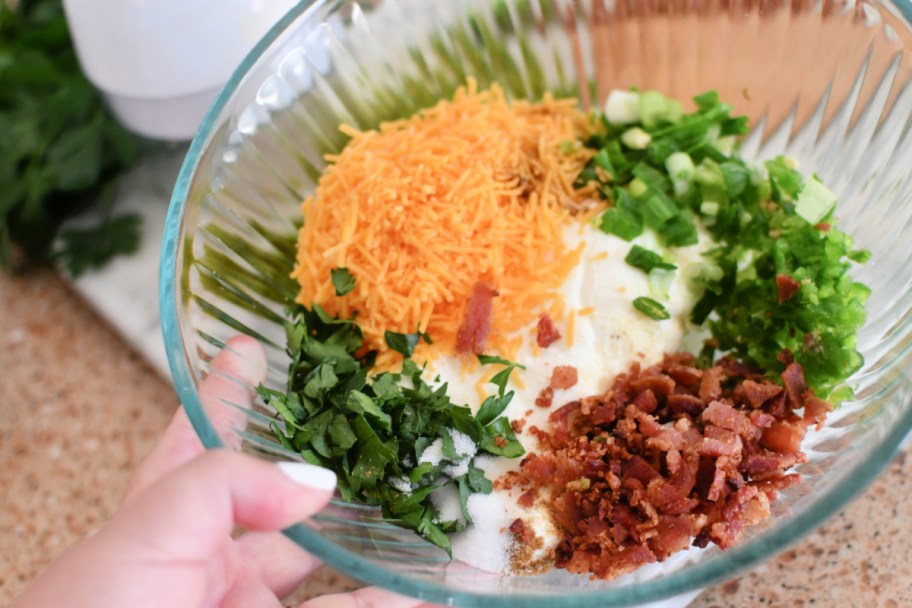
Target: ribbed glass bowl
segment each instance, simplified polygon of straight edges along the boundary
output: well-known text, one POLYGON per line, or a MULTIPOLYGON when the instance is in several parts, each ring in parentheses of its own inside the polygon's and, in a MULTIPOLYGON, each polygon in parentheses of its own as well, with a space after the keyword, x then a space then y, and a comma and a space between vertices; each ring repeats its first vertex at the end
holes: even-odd
POLYGON ((805 172, 816 172, 839 197, 839 223, 873 257, 856 275, 873 290, 858 344, 867 364, 851 380, 858 398, 841 406, 822 432, 809 434, 805 445, 811 461, 799 468, 806 481, 784 492, 768 522, 747 532, 739 546, 725 552, 711 548, 690 559, 613 582, 593 581, 558 570, 536 576, 497 576, 446 560, 444 553, 410 533, 382 522, 376 509, 335 501, 312 521, 287 530, 289 536, 327 563, 362 580, 438 602, 469 606, 626 606, 659 599, 702 587, 777 552, 820 524, 866 486, 894 454, 912 425, 910 386, 912 310, 912 163, 909 2, 741 1, 388 0, 302 2, 275 27, 244 61, 215 103, 192 144, 175 188, 165 231, 161 270, 161 308, 167 351, 179 395, 206 447, 226 445, 271 459, 297 458, 278 445, 267 428, 275 414, 261 403, 250 409, 203 410, 197 389, 213 356, 233 334, 245 333, 260 339, 269 357, 268 386, 283 390, 289 358, 285 353, 284 311, 297 292, 291 273, 300 203, 314 188, 327 154, 345 145, 340 122, 366 128, 429 106, 474 75, 482 86, 498 81, 512 97, 538 98, 545 91, 577 97, 585 108, 601 102, 612 87, 655 89, 683 100, 714 88, 754 125, 741 150, 746 158, 764 159, 786 153, 798 159, 805 172))

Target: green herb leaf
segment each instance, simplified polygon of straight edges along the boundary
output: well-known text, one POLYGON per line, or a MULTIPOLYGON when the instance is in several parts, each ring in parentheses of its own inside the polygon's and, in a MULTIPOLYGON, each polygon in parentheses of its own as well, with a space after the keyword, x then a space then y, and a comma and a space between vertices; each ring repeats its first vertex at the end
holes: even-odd
POLYGON ((658 254, 652 251, 646 249, 638 245, 634 245, 625 258, 626 263, 647 273, 655 269, 673 270, 677 268, 676 265, 667 262, 658 254))
POLYGON ((495 374, 488 382, 498 387, 498 395, 503 398, 511 373, 515 368, 526 369, 523 365, 509 361, 500 357, 484 355, 478 355, 479 362, 483 364, 495 364, 506 365, 505 369, 495 374))
POLYGON ((527 369, 524 365, 514 362, 498 356, 480 354, 476 356, 478 360, 482 365, 497 364, 515 367, 522 369, 527 369))
POLYGON ((485 451, 492 454, 512 458, 519 457, 525 453, 525 450, 516 438, 509 421, 502 417, 497 419, 485 427, 484 432, 484 438, 481 444, 481 448, 485 451))
MULTIPOLYGON (((467 406, 451 403, 446 386, 432 387, 422 379, 423 370, 409 358, 404 359, 401 373, 383 372, 368 380, 366 363, 356 357, 363 343, 363 333, 353 320, 333 318, 317 305, 311 309, 295 304, 289 312, 293 320, 286 325, 290 363, 286 393, 258 386, 259 395, 278 412, 285 425, 273 423, 270 427, 283 447, 298 452, 304 460, 336 471, 339 491, 343 498, 380 506, 387 520, 409 528, 445 550, 450 550, 448 535, 464 528, 466 521, 442 521, 430 495, 436 489, 451 485, 458 490, 463 504, 473 492, 491 492, 492 484, 474 464, 475 455, 462 454, 463 448, 454 441, 456 430, 474 441, 479 453, 485 453, 484 444, 506 455, 522 453, 522 447, 513 434, 508 420, 500 416, 512 397, 512 393, 495 397, 475 417, 467 406), (435 441, 441 442, 442 460, 421 462, 421 457, 435 441), (467 465, 467 473, 452 478, 453 465, 467 465), (399 490, 407 482, 409 493, 399 490)), ((421 331, 409 335, 387 332, 387 338, 408 352, 422 339, 431 340, 421 331)), ((483 360, 511 369, 519 365, 492 356, 483 360)))
POLYGON ((670 318, 670 315, 662 304, 651 298, 641 296, 634 299, 633 306, 638 310, 654 320, 665 320, 670 318))
POLYGON ((342 267, 331 269, 331 280, 337 296, 342 296, 346 295, 352 291, 356 284, 355 278, 346 267, 342 267))
POLYGON ((137 142, 112 116, 98 91, 82 75, 69 35, 60 0, 34 0, 9 4, 0 2, 0 134, 0 242, 0 267, 8 270, 12 261, 11 248, 16 244, 32 262, 58 257, 75 274, 101 266, 116 256, 134 252, 139 238, 138 220, 111 219, 110 196, 119 178, 138 158, 137 142), (65 220, 93 207, 101 206, 105 220, 93 229, 73 229, 56 252, 51 249, 65 220), (104 226, 109 222, 122 223, 116 230, 104 226), (96 231, 97 239, 86 233, 91 231, 96 231), (137 228, 124 225, 136 221, 137 228))
POLYGON ((135 253, 140 246, 142 218, 134 213, 105 219, 95 227, 83 229, 71 228, 63 230, 60 235, 60 244, 54 254, 64 265, 71 276, 78 277, 87 271, 101 268, 117 255, 125 255, 135 253))
POLYGON ((477 421, 482 425, 487 425, 498 417, 504 411, 511 401, 514 395, 513 390, 503 396, 496 396, 492 395, 487 397, 476 414, 477 421))
POLYGON ((385 331, 385 339, 387 346, 391 349, 407 358, 411 357, 420 340, 427 334, 416 333, 406 334, 388 331, 385 331))

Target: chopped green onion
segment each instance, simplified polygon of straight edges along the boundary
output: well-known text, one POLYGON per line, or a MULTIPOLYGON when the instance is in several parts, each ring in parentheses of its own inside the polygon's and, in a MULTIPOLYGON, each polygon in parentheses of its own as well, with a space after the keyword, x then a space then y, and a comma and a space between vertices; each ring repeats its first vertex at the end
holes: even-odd
POLYGON ((668 173, 672 180, 675 194, 679 197, 688 191, 691 182, 694 180, 695 167, 690 155, 685 152, 676 152, 668 156, 665 162, 665 166, 668 173))
POLYGON ((674 217, 680 213, 674 202, 666 195, 662 192, 654 190, 650 190, 648 194, 642 201, 642 213, 644 224, 649 227, 657 230, 674 217))
POLYGON ((639 122, 640 116, 638 104, 639 94, 632 91, 618 90, 614 90, 610 92, 605 104, 604 114, 609 123, 616 125, 630 124, 639 122))
POLYGON ((649 273, 648 278, 649 295, 656 300, 668 300, 670 290, 674 277, 674 272, 670 270, 659 270, 649 273))
POLYGON ((736 140, 733 135, 719 137, 715 142, 715 146, 718 151, 727 156, 731 156, 734 151, 736 140))
POLYGON ((816 225, 833 210, 836 202, 836 196, 825 187, 816 177, 812 176, 804 185, 799 194, 795 210, 797 214, 811 224, 816 225))
POLYGON ((647 193, 648 187, 645 182, 644 182, 638 178, 634 178, 627 186, 627 190, 633 198, 638 198, 642 196, 647 193))
POLYGON ((678 100, 670 99, 655 91, 647 91, 640 94, 638 101, 638 108, 640 117, 640 121, 645 127, 650 128, 657 126, 659 122, 677 123, 683 115, 683 108, 678 100))
POLYGON ((694 180, 702 185, 724 187, 725 183, 724 176, 718 164, 710 159, 706 158, 695 168, 694 180))
POLYGON ((675 152, 668 157, 665 164, 667 170, 670 176, 674 179, 680 179, 688 181, 693 180, 695 169, 694 164, 689 154, 685 152, 675 152))
POLYGON ((638 150, 643 150, 647 148, 652 140, 652 136, 640 127, 633 127, 623 132, 621 136, 621 140, 624 145, 631 149, 638 150))
POLYGON ((715 201, 703 201, 700 206, 700 212, 705 215, 712 216, 718 215, 719 207, 719 203, 715 201))
POLYGON ((648 274, 655 269, 675 270, 677 268, 675 265, 665 261, 661 255, 638 245, 634 245, 625 258, 625 262, 629 265, 642 270, 648 274))
POLYGON ((699 239, 693 222, 688 213, 680 213, 666 222, 662 227, 661 236, 663 243, 666 247, 680 247, 698 244, 699 239))
POLYGON ((642 220, 631 212, 616 208, 610 208, 601 217, 600 229, 607 234, 613 234, 627 241, 630 241, 640 235, 643 230, 642 220))
POLYGON ((641 296, 633 300, 633 306, 642 313, 655 320, 665 320, 670 318, 670 315, 662 304, 651 298, 641 296))

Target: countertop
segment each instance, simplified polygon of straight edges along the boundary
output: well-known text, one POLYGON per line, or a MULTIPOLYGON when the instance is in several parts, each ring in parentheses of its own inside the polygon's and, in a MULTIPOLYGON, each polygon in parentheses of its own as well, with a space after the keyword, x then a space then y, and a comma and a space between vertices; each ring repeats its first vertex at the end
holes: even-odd
MULTIPOLYGON (((0 274, 0 494, 4 507, 0 513, 0 605, 6 605, 50 561, 71 544, 100 527, 116 508, 130 473, 150 450, 178 404, 172 388, 64 281, 51 271, 39 271, 17 279, 0 274)), ((777 606, 812 606, 820 608, 854 606, 897 608, 912 604, 912 499, 912 460, 907 452, 900 455, 868 490, 829 523, 771 561, 704 592, 690 608, 777 606)), ((325 567, 294 595, 298 599, 326 592, 353 588, 357 583, 325 567)))

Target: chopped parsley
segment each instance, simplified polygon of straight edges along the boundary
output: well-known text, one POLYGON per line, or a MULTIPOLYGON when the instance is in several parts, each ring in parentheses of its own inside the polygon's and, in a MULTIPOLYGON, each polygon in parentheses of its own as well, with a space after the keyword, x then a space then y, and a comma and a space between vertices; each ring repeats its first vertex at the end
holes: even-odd
POLYGON ((346 267, 342 267, 331 269, 331 280, 337 296, 342 296, 346 295, 352 291, 356 284, 355 278, 346 267))
MULTIPOLYGON (((690 315, 695 324, 706 324, 720 350, 777 375, 784 368, 779 356, 786 349, 804 368, 807 381, 818 396, 836 402, 852 394, 846 389, 835 390, 864 363, 856 348, 856 333, 865 320, 864 306, 870 290, 850 277, 851 264, 867 262, 869 252, 854 249, 851 237, 833 227, 836 198, 815 175, 805 180, 793 160, 780 157, 763 163, 748 163, 737 155, 737 138, 749 131, 746 117, 731 116, 731 109, 714 90, 695 97, 696 111, 684 114, 679 103, 654 92, 619 91, 610 95, 598 132, 582 143, 596 152, 575 181, 578 188, 591 183, 613 204, 595 222, 605 232, 629 241, 652 229, 662 245, 670 248, 696 244, 698 222, 713 238, 716 244, 704 254, 709 262, 693 283, 703 293, 690 315), (797 293, 786 301, 779 302, 777 279, 782 274, 801 284, 797 293)), ((649 273, 665 261, 657 254, 635 245, 625 261, 649 273)), ((634 300, 634 307, 654 319, 667 318, 668 312, 654 299, 641 297, 634 300)))
MULTIPOLYGON (((476 457, 485 453, 515 458, 525 453, 506 418, 501 415, 514 395, 498 383, 499 392, 485 401, 475 416, 468 406, 453 403, 447 394, 447 385, 432 386, 423 379, 423 370, 410 357, 420 338, 430 342, 428 335, 386 332, 387 345, 405 356, 402 371, 370 375, 371 353, 362 354, 363 334, 355 321, 333 318, 317 305, 311 310, 297 304, 286 327, 291 362, 286 393, 258 386, 259 394, 279 415, 272 429, 284 447, 300 454, 304 460, 334 470, 338 476, 338 488, 343 498, 379 506, 388 521, 416 531, 420 536, 451 553, 449 535, 471 523, 466 504, 472 493, 491 493, 493 484, 475 464, 476 457), (451 485, 460 495, 463 518, 444 521, 430 497, 433 491, 451 485)), ((518 365, 507 362, 507 373, 518 365)))

